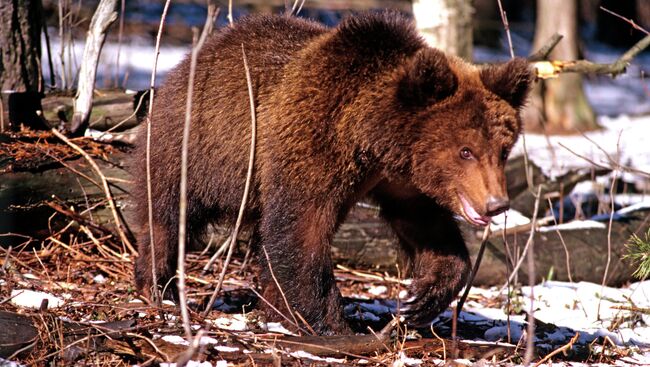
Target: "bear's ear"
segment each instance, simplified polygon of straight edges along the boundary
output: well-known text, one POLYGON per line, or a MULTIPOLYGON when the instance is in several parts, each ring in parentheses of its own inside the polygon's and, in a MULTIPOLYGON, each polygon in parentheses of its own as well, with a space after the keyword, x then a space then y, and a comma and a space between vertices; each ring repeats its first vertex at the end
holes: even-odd
POLYGON ((449 66, 448 60, 445 54, 437 49, 429 48, 423 48, 408 60, 402 73, 398 78, 397 95, 400 102, 407 106, 424 106, 444 99, 454 94, 457 88, 457 78, 449 66))
POLYGON ((523 106, 528 95, 534 76, 533 70, 526 59, 522 58, 515 58, 504 64, 486 67, 480 70, 480 77, 486 88, 509 103, 512 107, 519 108, 523 106))

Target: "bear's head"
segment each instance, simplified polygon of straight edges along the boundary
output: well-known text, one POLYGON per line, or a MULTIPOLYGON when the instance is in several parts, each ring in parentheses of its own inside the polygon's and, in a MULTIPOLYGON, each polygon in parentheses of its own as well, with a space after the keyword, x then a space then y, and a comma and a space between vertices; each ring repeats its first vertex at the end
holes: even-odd
POLYGON ((395 100, 407 120, 400 126, 409 132, 410 157, 406 158, 408 180, 420 191, 436 200, 439 204, 475 225, 487 225, 491 217, 506 211, 509 207, 504 168, 507 158, 521 131, 521 122, 519 111, 525 102, 533 77, 532 70, 525 59, 515 59, 500 65, 481 67, 469 64, 457 58, 448 56, 433 48, 423 48, 408 60, 397 74, 395 81, 395 100))

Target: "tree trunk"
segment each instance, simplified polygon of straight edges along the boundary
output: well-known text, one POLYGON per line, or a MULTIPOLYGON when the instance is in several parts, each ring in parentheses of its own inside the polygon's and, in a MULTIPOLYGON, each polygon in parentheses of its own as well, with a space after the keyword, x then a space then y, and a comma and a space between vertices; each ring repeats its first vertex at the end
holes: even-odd
MULTIPOLYGON (((574 133, 578 130, 583 131, 597 129, 595 115, 584 93, 582 75, 578 73, 565 73, 554 79, 543 80, 534 87, 529 105, 522 111, 527 131, 540 131, 544 130, 551 133, 574 133)), ((577 0, 545 0, 537 2, 537 18, 533 50, 538 50, 556 31, 564 36, 562 40, 549 55, 550 60, 579 60, 577 22, 577 0)))
POLYGON ((31 92, 37 92, 42 91, 41 84, 41 71, 40 64, 41 48, 40 35, 42 28, 42 7, 41 0, 1 0, 0 5, 0 49, 1 56, 0 63, 0 85, 2 91, 31 92))
POLYGON ((88 125, 88 121, 92 107, 93 95, 97 65, 108 27, 117 19, 117 11, 116 13, 117 0, 101 0, 92 18, 85 46, 79 74, 79 79, 77 92, 74 103, 74 112, 70 130, 73 135, 82 135, 88 125))
POLYGON ((458 56, 466 60, 472 60, 472 7, 469 0, 413 0, 413 13, 420 33, 431 46, 438 48, 450 54, 458 56))
POLYGON ((40 103, 42 88, 42 78, 40 61, 41 53, 40 35, 42 28, 43 13, 41 0, 1 0, 0 5, 0 85, 2 108, 0 122, 0 133, 6 129, 6 122, 14 130, 18 130, 21 124, 34 128, 42 128, 46 126, 37 114, 40 109, 40 103))

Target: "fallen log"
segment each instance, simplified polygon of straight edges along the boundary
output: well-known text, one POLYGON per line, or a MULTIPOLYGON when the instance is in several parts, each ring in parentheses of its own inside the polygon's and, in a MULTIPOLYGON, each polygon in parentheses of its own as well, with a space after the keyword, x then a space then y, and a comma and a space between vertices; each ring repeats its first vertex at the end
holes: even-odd
MULTIPOLYGON (((118 131, 122 131, 130 129, 138 125, 139 123, 134 113, 134 96, 121 90, 94 90, 93 106, 88 119, 90 128, 96 130, 105 131, 111 129, 118 131)), ((73 110, 74 96, 64 93, 49 93, 42 101, 44 118, 48 120, 51 126, 56 126, 61 122, 68 123, 72 120, 73 110)))

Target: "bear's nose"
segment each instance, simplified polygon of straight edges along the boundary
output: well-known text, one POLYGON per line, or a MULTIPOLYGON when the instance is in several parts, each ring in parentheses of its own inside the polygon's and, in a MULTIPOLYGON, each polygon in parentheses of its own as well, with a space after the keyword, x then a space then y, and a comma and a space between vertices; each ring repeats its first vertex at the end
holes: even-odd
POLYGON ((500 214, 504 212, 509 209, 509 201, 507 197, 497 197, 491 196, 487 202, 486 208, 487 210, 486 215, 492 217, 500 214))

